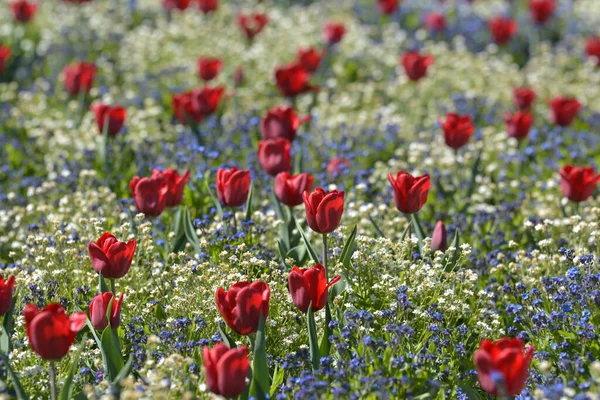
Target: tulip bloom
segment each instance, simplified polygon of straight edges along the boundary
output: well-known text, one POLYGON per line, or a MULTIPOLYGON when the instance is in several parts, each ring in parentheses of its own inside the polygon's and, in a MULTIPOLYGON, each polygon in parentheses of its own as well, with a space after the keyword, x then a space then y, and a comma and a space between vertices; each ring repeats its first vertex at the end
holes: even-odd
POLYGON ((406 73, 410 80, 417 81, 421 79, 427 75, 427 71, 429 66, 433 64, 434 60, 433 56, 422 55, 415 51, 410 51, 403 54, 400 60, 403 67, 406 73))
POLYGON ((63 81, 66 91, 72 96, 78 95, 81 93, 88 93, 92 87, 96 72, 96 68, 93 63, 79 62, 80 63, 71 64, 65 67, 63 71, 63 81))
POLYGON ((388 180, 393 188, 393 195, 396 208, 401 212, 405 214, 411 214, 419 212, 426 202, 431 183, 430 178, 428 174, 419 177, 415 177, 403 171, 399 171, 395 177, 391 172, 388 176, 388 180))
POLYGON ((165 202, 165 207, 174 207, 181 204, 185 186, 189 178, 190 174, 189 170, 185 172, 183 176, 180 176, 177 170, 170 168, 164 171, 161 171, 157 169, 153 169, 152 174, 153 177, 165 180, 168 186, 165 202))
POLYGON ((118 300, 113 300, 113 293, 109 292, 100 293, 94 297, 89 306, 90 319, 92 324, 97 330, 102 331, 109 325, 109 320, 106 314, 110 315, 110 324, 111 329, 117 329, 120 324, 120 316, 123 298, 123 293, 120 295, 118 300))
POLYGON ((585 43, 585 47, 586 55, 591 58, 595 58, 596 63, 600 66, 600 36, 595 36, 597 37, 591 37, 586 39, 585 43))
POLYGON ((554 0, 529 0, 529 4, 530 12, 531 17, 534 22, 539 25, 543 24, 552 17, 553 14, 556 7, 556 4, 554 0))
POLYGON ((221 71, 223 64, 222 60, 217 58, 201 57, 197 60, 198 75, 201 79, 205 81, 209 81, 215 79, 221 71))
POLYGON ((515 35, 518 29, 518 25, 513 19, 502 16, 498 16, 491 19, 488 23, 488 27, 495 43, 501 45, 505 44, 511 40, 515 35))
POLYGON ((270 289, 267 283, 260 281, 251 283, 247 282, 239 282, 230 287, 228 291, 218 287, 216 294, 216 304, 222 316, 231 329, 241 335, 247 335, 257 331, 261 312, 264 320, 266 321, 268 314, 269 307, 270 289))
POLYGON ((233 166, 230 170, 224 169, 219 169, 216 178, 216 189, 218 198, 223 205, 227 207, 238 207, 243 205, 247 201, 250 185, 250 171, 246 170, 239 170, 233 166))
POLYGON ((324 52, 316 50, 316 49, 312 47, 308 49, 298 49, 297 52, 298 63, 309 73, 313 73, 317 71, 323 56, 324 52))
POLYGON ((208 346, 204 346, 202 352, 203 361, 206 375, 206 384, 209 390, 215 394, 227 398, 236 398, 243 393, 247 385, 246 380, 249 368, 248 349, 244 346, 229 349, 224 343, 218 342, 211 350, 208 346))
POLYGON ((551 121, 555 124, 564 127, 570 125, 577 116, 582 105, 574 98, 557 96, 549 101, 551 121))
POLYGON ((205 14, 210 13, 208 12, 216 11, 218 7, 218 0, 197 0, 199 9, 205 14))
POLYGON ((329 46, 331 46, 340 42, 346 33, 346 29, 344 25, 340 23, 335 23, 331 22, 326 24, 324 28, 322 33, 323 37, 329 46))
POLYGON ((238 14, 237 19, 237 23, 247 40, 252 41, 256 35, 262 31, 269 21, 268 15, 261 13, 247 15, 245 14, 238 14))
POLYGON ((321 264, 317 264, 314 268, 300 268, 297 266, 293 267, 288 277, 288 287, 294 303, 303 313, 307 312, 310 304, 312 312, 320 311, 328 301, 328 289, 341 279, 340 275, 335 276, 328 284, 325 269, 321 264))
POLYGON ((260 128, 263 140, 282 138, 291 142, 295 139, 297 131, 301 124, 311 119, 308 117, 300 119, 297 115, 292 107, 286 106, 281 107, 274 107, 270 109, 261 121, 260 128))
POLYGON ((583 202, 590 198, 594 193, 597 185, 600 180, 600 175, 596 175, 593 167, 575 167, 571 165, 565 165, 559 172, 561 177, 560 184, 563 195, 573 202, 583 202))
POLYGON ((5 281, 3 277, 0 274, 0 316, 4 315, 8 313, 12 304, 13 298, 13 294, 15 279, 12 275, 5 281))
POLYGON ((518 111, 513 114, 509 113, 505 113, 504 118, 508 135, 519 140, 522 140, 526 138, 530 130, 533 123, 533 118, 531 114, 527 111, 518 111))
POLYGON ((377 0, 377 7, 381 13, 388 15, 392 14, 398 9, 399 5, 399 0, 377 0))
POLYGON ((303 194, 303 200, 305 205, 306 217, 309 227, 315 232, 324 234, 332 232, 339 226, 344 208, 344 192, 335 190, 326 193, 322 188, 316 188, 311 194, 306 190, 303 194))
POLYGON ((522 110, 526 110, 530 109, 536 97, 535 91, 527 87, 520 87, 513 90, 513 102, 518 109, 522 110))
POLYGON ((444 31, 446 28, 447 24, 445 16, 443 14, 436 12, 430 12, 425 15, 424 19, 424 23, 428 30, 433 32, 437 32, 444 31))
POLYGON ((275 176, 279 173, 289 171, 291 168, 291 157, 290 153, 291 147, 291 143, 285 139, 278 138, 276 139, 271 139, 259 141, 257 156, 260 164, 264 171, 271 176, 275 176))
POLYGON ((96 242, 90 241, 88 247, 89 256, 94 270, 105 278, 110 279, 116 279, 125 276, 129 270, 133 259, 136 247, 136 241, 132 240, 126 243, 119 241, 110 232, 105 232, 96 242))
POLYGON ((284 204, 290 207, 294 207, 303 203, 303 193, 310 191, 314 182, 314 178, 308 173, 302 173, 295 175, 291 175, 287 172, 282 172, 276 175, 274 186, 274 191, 278 199, 284 204))
POLYGON ((288 97, 294 97, 298 95, 313 90, 317 89, 309 83, 311 76, 299 63, 292 63, 285 66, 277 67, 275 70, 276 85, 282 95, 288 97))
POLYGON ((522 340, 517 338, 503 338, 495 342, 486 339, 482 340, 479 348, 474 355, 474 362, 477 370, 479 382, 484 390, 493 396, 511 397, 520 394, 524 388, 527 379, 530 363, 534 353, 534 349, 531 345, 523 352, 524 345, 522 340))
POLYGON ((200 89, 193 89, 190 96, 191 98, 191 105, 193 113, 205 117, 216 112, 222 97, 225 91, 225 87, 219 86, 212 88, 206 86, 200 89))
POLYGON ((440 121, 443 130, 445 143, 453 149, 457 150, 464 146, 469 140, 472 135, 475 131, 475 127, 472 122, 470 116, 461 116, 454 113, 450 113, 446 117, 446 119, 443 123, 440 121))
POLYGON ((195 123, 199 123, 204 119, 205 115, 201 113, 197 112, 197 110, 193 109, 192 104, 191 98, 192 92, 188 90, 187 92, 174 94, 172 96, 172 106, 174 114, 178 121, 183 124, 187 125, 191 122, 195 123))
POLYGON ((29 342, 32 349, 42 358, 46 360, 58 360, 62 358, 67 354, 77 335, 84 325, 87 317, 85 313, 81 312, 76 312, 69 316, 65 312, 64 308, 59 304, 52 303, 46 306, 43 310, 39 310, 35 305, 31 304, 25 307, 24 312, 25 326, 29 342))
POLYGON ((119 105, 110 106, 102 103, 96 103, 90 107, 95 116, 96 121, 100 134, 104 134, 105 123, 108 122, 107 132, 108 136, 115 137, 122 128, 126 117, 126 109, 119 105))
POLYGON ((11 48, 0 45, 0 72, 1 74, 4 70, 7 62, 10 57, 12 52, 11 48))
POLYGON ((26 23, 30 21, 34 16, 37 10, 37 4, 28 2, 27 0, 19 0, 11 3, 11 6, 14 20, 21 23, 26 23))
POLYGON ((191 2, 191 0, 163 0, 162 2, 163 6, 166 10, 170 11, 174 9, 177 9, 182 11, 187 9, 189 6, 191 2))
POLYGON ((443 221, 438 221, 435 226, 433 231, 431 244, 432 250, 437 251, 445 251, 447 248, 447 234, 445 226, 443 221))
POLYGON ((129 186, 138 212, 143 213, 148 217, 156 217, 160 215, 166 206, 167 197, 169 192, 169 187, 168 183, 164 178, 154 176, 141 178, 135 175, 130 182, 129 186))

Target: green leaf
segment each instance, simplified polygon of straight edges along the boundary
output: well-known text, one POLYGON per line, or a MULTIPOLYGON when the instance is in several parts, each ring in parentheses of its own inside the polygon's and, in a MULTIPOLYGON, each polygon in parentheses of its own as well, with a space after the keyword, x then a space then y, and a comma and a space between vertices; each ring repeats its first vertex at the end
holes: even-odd
POLYGON ((411 223, 409 223, 403 232, 403 233, 401 237, 401 241, 404 242, 409 236, 411 228, 411 223))
POLYGON ((28 395, 27 395, 22 386, 18 377, 13 370, 11 366, 8 358, 5 353, 0 353, 0 358, 3 362, 7 370, 9 376, 13 383, 13 386, 18 400, 25 400, 29 399, 28 395))
POLYGON ((109 292, 109 290, 105 280, 102 274, 98 274, 99 278, 99 292, 102 293, 109 292))
POLYGON ((281 263, 285 270, 286 268, 287 270, 286 259, 288 251, 285 249, 284 245, 281 240, 279 240, 277 241, 280 258, 281 263))
POLYGON ((335 284, 331 287, 330 292, 329 294, 331 299, 333 299, 342 293, 343 293, 347 286, 347 280, 343 273, 341 273, 340 276, 340 280, 335 284))
POLYGON ((270 190, 268 194, 270 202, 271 202, 274 207, 275 211, 277 215, 280 220, 285 221, 286 219, 283 209, 273 190, 270 190))
POLYGON ((450 259, 449 263, 446 264, 446 270, 453 270, 455 267, 459 257, 460 253, 460 230, 457 228, 451 244, 451 248, 452 247, 456 248, 450 259))
MULTIPOLYGON (((239 400, 248 400, 250 393, 251 385, 247 385, 243 393, 239 396, 239 400)), ((252 383, 253 381, 253 376, 252 367, 249 367, 248 372, 248 382, 252 383)))
POLYGON ((14 300, 17 298, 18 292, 14 292, 16 293, 11 297, 11 304, 9 310, 5 316, 2 326, 2 332, 0 338, 0 351, 6 354, 10 353, 11 345, 11 339, 14 323, 14 318, 13 318, 16 301, 14 300))
POLYGON ((121 381, 127 377, 130 373, 132 368, 133 356, 133 354, 130 354, 127 361, 119 373, 115 378, 112 383, 114 385, 119 385, 121 381))
POLYGON ((222 220, 224 219, 223 214, 224 216, 223 209, 219 200, 215 194, 212 190, 209 183, 210 181, 210 175, 211 174, 207 173, 206 188, 208 193, 211 198, 216 209, 218 214, 222 220))
POLYGON ((377 237, 384 238, 385 236, 381 229, 378 226, 376 222, 370 214, 368 217, 374 228, 376 233, 377 237))
POLYGON ((480 150, 477 157, 474 162, 471 169, 471 177, 468 188, 466 196, 466 198, 470 198, 472 196, 474 189, 476 185, 476 179, 479 171, 479 167, 481 163, 482 156, 483 150, 480 150))
POLYGON ((261 394, 266 398, 265 393, 268 393, 270 386, 270 378, 267 360, 266 344, 265 321, 261 311, 258 330, 257 330, 254 348, 252 368, 253 372, 253 378, 250 393, 259 399, 261 394))
POLYGON ((329 324, 332 318, 331 315, 331 311, 330 306, 328 301, 325 308, 326 315, 325 316, 325 324, 322 337, 319 346, 319 352, 321 357, 327 357, 330 353, 331 344, 329 340, 329 336, 331 335, 331 329, 329 328, 329 324))
POLYGON ((68 374, 63 384, 63 386, 60 392, 59 397, 60 400, 70 400, 73 388, 73 379, 75 374, 76 374, 81 354, 83 350, 85 342, 87 338, 85 334, 80 342, 80 347, 76 353, 70 365, 68 370, 68 374))
POLYGON ((278 387, 283 383, 285 370, 284 369, 279 367, 280 366, 276 366, 273 376, 273 380, 271 384, 270 395, 271 398, 273 398, 278 387))
POLYGON ((109 381, 113 381, 118 375, 124 365, 119 346, 118 341, 115 337, 114 331, 108 325, 104 330, 101 336, 101 344, 103 353, 106 358, 106 363, 109 381))
POLYGON ((286 256, 289 258, 293 258, 296 262, 296 264, 300 266, 304 264, 305 261, 308 254, 305 246, 304 245, 300 245, 293 248, 288 251, 286 256))
POLYGON ((249 190, 249 192, 246 204, 246 210, 245 219, 247 220, 251 220, 252 214, 252 209, 253 191, 254 193, 253 187, 253 183, 251 182, 249 190))
POLYGON ((88 400, 88 397, 84 394, 81 392, 77 392, 72 396, 71 400, 88 400))
POLYGON ((218 325, 218 331, 221 338, 224 344, 226 344, 231 350, 231 348, 235 348, 236 346, 235 340, 222 329, 221 325, 218 325))
POLYGON ((297 228, 301 236, 303 242, 308 252, 310 257, 314 262, 318 263, 320 262, 316 252, 314 250, 305 234, 303 230, 299 224, 297 220, 296 222, 295 220, 297 228))
POLYGON ((157 320, 162 321, 166 320, 167 318, 167 316, 165 312, 163 307, 162 307, 161 303, 156 303, 154 307, 154 315, 157 320))
POLYGON ((349 268, 348 267, 350 263, 352 254, 354 253, 355 243, 355 239, 357 235, 357 226, 355 226, 345 243, 342 251, 340 255, 339 262, 342 263, 345 268, 349 268))
POLYGON ((185 208, 181 211, 184 216, 183 219, 183 225, 185 233, 185 237, 186 237, 189 243, 191 243, 197 253, 201 252, 198 236, 197 235, 190 216, 189 209, 185 208))
POLYGON ((418 249, 420 254, 422 250, 423 241, 426 236, 424 233, 422 228, 419 222, 418 214, 417 213, 413 213, 410 217, 412 226, 418 239, 418 249))
POLYGON ((307 325, 309 337, 309 345, 313 371, 319 370, 320 361, 320 355, 317 337, 316 327, 315 325, 314 314, 312 310, 312 301, 308 308, 307 317, 307 325))

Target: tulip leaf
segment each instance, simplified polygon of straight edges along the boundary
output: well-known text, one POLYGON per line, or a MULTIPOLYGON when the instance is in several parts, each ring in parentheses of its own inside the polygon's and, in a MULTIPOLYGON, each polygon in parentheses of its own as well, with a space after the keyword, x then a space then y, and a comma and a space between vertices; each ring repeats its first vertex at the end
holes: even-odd
POLYGON ((224 220, 224 216, 223 209, 219 200, 213 191, 210 186, 210 175, 211 174, 207 173, 206 188, 208 193, 211 198, 219 216, 222 220, 224 220))
POLYGON ((348 267, 350 263, 352 254, 354 253, 355 243, 355 239, 357 235, 357 228, 356 224, 351 233, 348 237, 345 243, 339 258, 339 262, 342 263, 345 268, 349 268, 348 267))
POLYGON ((290 249, 287 253, 287 257, 289 258, 293 258, 298 266, 300 266, 304 265, 305 261, 306 261, 307 253, 306 247, 304 245, 300 245, 290 249))
POLYGON ((330 292, 329 294, 331 299, 333 299, 342 293, 346 289, 347 285, 347 280, 345 277, 344 273, 340 273, 340 280, 331 287, 330 292))
POLYGON ((133 358, 133 354, 130 354, 127 361, 121 369, 118 374, 115 378, 112 383, 114 385, 119 385, 121 381, 127 377, 130 373, 132 368, 133 358))
POLYGON ((269 393, 271 398, 273 398, 274 397, 278 387, 283 383, 284 379, 285 370, 282 368, 278 366, 276 366, 273 376, 273 380, 271 384, 270 393, 269 393))
POLYGON ((105 280, 102 274, 99 273, 99 287, 98 291, 101 293, 109 292, 109 290, 105 280))
POLYGON ((457 227, 451 244, 451 246, 455 249, 450 259, 450 262, 446 264, 446 269, 449 270, 453 270, 456 266, 456 264, 460 255, 460 231, 457 227))
POLYGON ((483 150, 480 150, 475 160, 471 169, 471 177, 468 188, 466 196, 467 199, 470 199, 471 195, 472 195, 475 188, 476 180, 481 162, 483 150))
MULTIPOLYGON (((243 393, 240 395, 238 400, 248 400, 250 393, 251 385, 247 385, 243 393)), ((252 383, 253 381, 253 373, 251 365, 248 369, 248 382, 252 383)))
POLYGON ((194 227, 190 215, 189 210, 187 207, 180 211, 183 213, 183 224, 186 237, 188 241, 194 248, 198 253, 201 251, 200 248, 199 240, 194 227))
POLYGON ((247 220, 251 220, 252 218, 252 209, 253 191, 254 193, 253 187, 253 183, 251 182, 249 190, 249 192, 246 204, 246 210, 245 219, 247 220))
POLYGON ((85 345, 84 344, 88 336, 84 335, 80 342, 80 346, 78 350, 73 358, 69 367, 67 377, 66 377, 59 395, 59 400, 68 400, 72 398, 73 382, 74 375, 77 373, 77 369, 79 362, 81 354, 85 345))
POLYGON ((108 325, 104 330, 101 336, 101 344, 103 353, 106 357, 106 363, 108 376, 108 380, 112 381, 116 378, 123 367, 124 363, 120 352, 119 343, 115 336, 115 332, 108 325))
POLYGON ((235 348, 236 346, 235 340, 222 329, 221 325, 218 325, 218 332, 221 338, 222 342, 228 346, 230 348, 235 348))
POLYGON ((28 400, 29 398, 22 386, 18 377, 10 365, 10 361, 5 353, 0 352, 0 358, 6 368, 8 374, 13 383, 13 387, 15 391, 16 396, 18 400, 28 400))
POLYGON ((269 392, 270 386, 270 378, 267 359, 266 344, 265 321, 261 311, 259 319, 259 323, 254 346, 253 361, 252 365, 253 373, 252 388, 251 386, 250 394, 254 396, 258 399, 262 399, 266 398, 265 394, 269 392))
POLYGON ((411 226, 411 225, 410 222, 404 230, 401 237, 401 242, 403 242, 410 236, 411 226))
POLYGON ((277 215, 280 220, 284 221, 286 220, 284 212, 282 207, 274 192, 272 190, 268 192, 270 202, 273 204, 275 211, 277 215))
POLYGON ((167 315, 164 310, 164 309, 159 301, 154 307, 154 315, 157 320, 162 321, 166 320, 167 319, 167 315))
POLYGON ((379 227, 376 222, 370 214, 368 217, 374 228, 377 236, 378 237, 384 238, 385 236, 381 229, 379 227))
POLYGON ((329 339, 330 334, 331 336, 331 330, 329 324, 332 318, 331 315, 331 311, 330 306, 328 301, 325 307, 325 323, 322 337, 319 346, 319 353, 321 357, 325 357, 329 355, 331 346, 329 339))
POLYGON ((277 241, 280 258, 280 259, 282 266, 285 270, 286 268, 287 270, 286 259, 288 251, 286 251, 284 243, 280 240, 277 241))
POLYGON ((17 292, 11 297, 11 305, 7 313, 4 318, 2 326, 2 332, 0 338, 0 351, 6 354, 10 353, 11 345, 11 339, 14 323, 14 318, 13 318, 17 296, 17 292))
POLYGON ((296 219, 296 224, 298 231, 300 234, 303 242, 308 252, 310 257, 315 263, 319 263, 320 262, 316 252, 314 250, 303 230, 299 224, 297 220, 296 219))
POLYGON ((313 372, 319 369, 320 361, 320 354, 315 323, 314 314, 312 310, 312 301, 308 308, 307 317, 307 325, 309 337, 309 346, 312 364, 313 372))
POLYGON ((417 213, 413 213, 410 217, 412 226, 418 239, 418 249, 420 254, 422 250, 422 243, 426 236, 424 233, 419 221, 418 215, 417 213))

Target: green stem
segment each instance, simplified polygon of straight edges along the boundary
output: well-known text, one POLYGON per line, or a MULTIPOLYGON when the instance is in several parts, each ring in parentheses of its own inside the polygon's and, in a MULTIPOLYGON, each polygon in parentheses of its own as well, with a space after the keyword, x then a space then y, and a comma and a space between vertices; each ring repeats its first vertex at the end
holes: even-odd
POLYGON ((329 281, 328 274, 328 242, 327 233, 323 233, 323 255, 322 253, 323 264, 325 271, 326 275, 326 279, 327 283, 329 281))
POLYGON ((56 370, 55 361, 50 361, 49 364, 49 369, 50 389, 51 400, 56 400, 57 398, 56 374, 56 370))
POLYGON ((110 279, 111 292, 112 292, 114 297, 116 298, 115 281, 115 279, 110 279))
POLYGON ((237 220, 237 218, 234 210, 233 212, 234 229, 234 233, 237 233, 238 229, 237 220))

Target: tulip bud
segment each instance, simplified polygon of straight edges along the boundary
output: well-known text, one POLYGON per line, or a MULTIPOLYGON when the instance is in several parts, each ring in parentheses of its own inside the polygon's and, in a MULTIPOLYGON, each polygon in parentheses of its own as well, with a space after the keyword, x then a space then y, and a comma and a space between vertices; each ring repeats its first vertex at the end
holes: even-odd
POLYGON ((532 104, 536 97, 536 93, 532 89, 525 87, 522 87, 513 89, 513 104, 521 110, 526 110, 530 109, 532 104))
POLYGON ((37 11, 37 4, 28 2, 27 0, 19 0, 11 2, 11 6, 14 20, 21 23, 27 23, 33 18, 37 11))
POLYGON ((122 129, 126 116, 126 109, 119 105, 109 106, 102 103, 96 103, 90 107, 95 116, 100 135, 104 133, 105 125, 108 122, 107 132, 108 136, 114 137, 122 129))
POLYGON ((296 137, 297 131, 301 124, 302 124, 310 119, 310 117, 300 119, 295 112, 293 108, 286 106, 282 107, 274 107, 268 111, 261 121, 260 130, 264 140, 281 138, 292 142, 296 137))
POLYGON ((549 101, 550 109, 550 117, 553 123, 559 126, 563 126, 564 127, 570 125, 577 116, 579 111, 582 106, 575 98, 558 96, 549 101))
POLYGON ((504 118, 508 135, 517 139, 518 140, 522 140, 526 138, 533 123, 533 117, 529 112, 525 111, 518 111, 513 114, 506 113, 504 118))
POLYGON ((475 127, 472 122, 470 116, 463 116, 453 113, 449 113, 443 123, 440 121, 443 130, 445 143, 453 149, 457 150, 464 146, 469 140, 472 135, 475 131, 475 127))
POLYGON ((530 12, 531 17, 534 22, 539 25, 543 24, 551 18, 555 10, 556 6, 555 0, 529 0, 529 4, 530 12))
POLYGON ((233 166, 230 170, 222 169, 218 170, 216 178, 216 189, 218 198, 223 205, 227 207, 238 207, 243 205, 247 201, 250 185, 250 172, 247 170, 239 170, 233 166))
POLYGON ((444 31, 446 28, 447 24, 445 16, 443 14, 436 12, 430 12, 425 15, 424 20, 425 25, 429 30, 433 32, 437 32, 444 31))
POLYGON ((517 23, 513 19, 502 16, 498 16, 491 19, 488 23, 488 27, 495 43, 501 45, 505 44, 511 40, 516 33, 518 28, 517 23))
POLYGON ((440 251, 444 252, 447 248, 447 234, 445 226, 443 221, 438 221, 434 229, 432 236, 432 240, 431 244, 432 250, 436 251, 440 251))
POLYGON ((256 35, 262 31, 269 21, 268 15, 259 13, 247 15, 245 14, 238 14, 237 19, 237 23, 247 40, 252 41, 256 35))
POLYGON ((243 393, 247 385, 246 380, 249 368, 248 353, 247 348, 243 346, 229 349, 224 343, 216 343, 212 350, 207 346, 203 347, 202 354, 206 377, 206 385, 210 391, 219 396, 226 398, 236 398, 243 393))
POLYGON ((294 207, 303 203, 303 193, 306 191, 310 191, 314 181, 313 177, 307 173, 303 173, 293 176, 286 172, 280 172, 275 179, 274 190, 277 197, 282 203, 290 207, 294 207))
POLYGON ((401 58, 401 62, 404 69, 409 79, 413 81, 417 81, 421 79, 426 76, 427 72, 429 66, 433 64, 434 58, 430 56, 422 55, 415 51, 410 51, 403 54, 401 58))
POLYGON ((197 60, 198 75, 201 79, 207 82, 216 78, 220 72, 222 68, 223 64, 222 60, 217 58, 202 57, 197 60))
POLYGON ((259 146, 257 155, 260 165, 267 174, 274 176, 281 172, 288 172, 291 168, 291 157, 290 153, 291 145, 289 141, 285 139, 278 138, 276 139, 271 139, 259 141, 258 146, 259 146))
POLYGON ((322 188, 318 188, 309 194, 306 190, 303 194, 307 222, 310 228, 315 232, 324 234, 332 232, 339 226, 344 208, 344 192, 335 190, 325 193, 322 188))
POLYGON ((310 304, 312 312, 320 311, 328 301, 328 289, 341 279, 340 275, 335 276, 328 284, 325 269, 320 263, 311 269, 305 268, 293 267, 288 277, 288 287, 294 303, 303 313, 307 312, 310 304))
POLYGON ((331 22, 326 24, 323 30, 323 37, 329 46, 331 46, 340 42, 346 33, 346 29, 344 25, 340 23, 335 23, 331 22))
POLYGON ((247 335, 256 332, 258 328, 261 312, 265 322, 267 318, 269 307, 270 290, 267 283, 260 281, 251 283, 247 282, 239 282, 230 287, 229 292, 219 287, 216 293, 216 303, 220 313, 227 324, 236 332, 241 335, 247 335))
POLYGON ((275 70, 275 75, 276 85, 282 95, 288 97, 294 97, 298 95, 313 90, 318 89, 309 83, 311 76, 299 63, 292 63, 285 66, 277 67, 275 70))
POLYGON ((597 185, 600 181, 600 175, 596 175, 593 167, 575 167, 571 165, 567 165, 559 171, 560 177, 561 175, 560 185, 563 195, 573 202, 582 202, 587 200, 594 194, 597 185))
POLYGON ((404 214, 410 214, 417 213, 423 206, 426 203, 431 182, 428 174, 419 177, 415 177, 403 171, 399 171, 395 177, 391 172, 388 176, 388 179, 393 189, 394 201, 397 209, 404 214))
POLYGON ((0 316, 4 315, 8 313, 11 307, 13 300, 13 294, 15 279, 12 275, 5 281, 3 277, 0 274, 0 316))
POLYGON ((148 217, 156 217, 160 215, 166 206, 166 203, 169 191, 169 186, 167 182, 163 177, 159 176, 146 177, 142 178, 135 176, 130 182, 130 188, 138 212, 143 213, 148 217))
POLYGON ((63 71, 63 80, 66 91, 72 96, 79 95, 81 92, 88 93, 92 87, 96 72, 96 66, 92 63, 79 62, 81 63, 71 64, 65 67, 63 71))
POLYGON ((324 53, 317 50, 312 47, 308 49, 298 49, 297 54, 298 62, 307 72, 312 73, 316 72, 318 69, 324 53))
POLYGON ((109 291, 104 293, 100 293, 94 297, 89 306, 90 318, 92 324, 97 330, 102 331, 108 326, 109 322, 106 314, 110 314, 110 323, 111 329, 117 329, 120 324, 120 315, 123 298, 123 294, 122 292, 117 301, 113 300, 113 294, 109 291))

